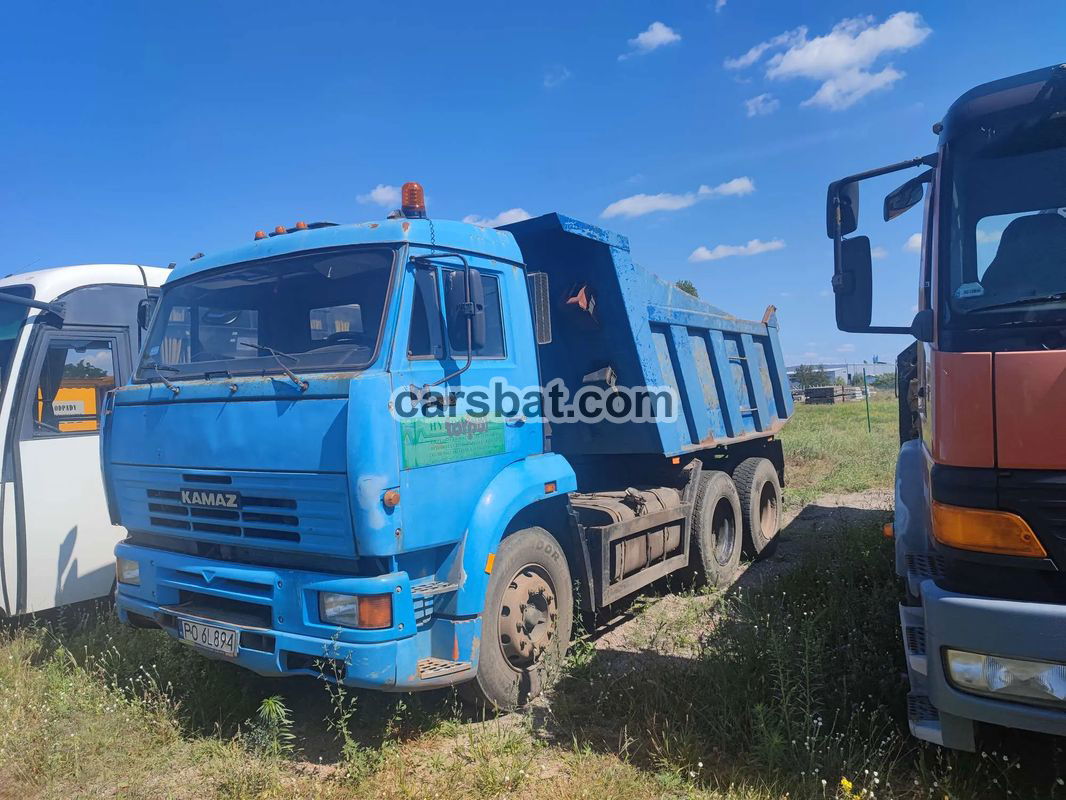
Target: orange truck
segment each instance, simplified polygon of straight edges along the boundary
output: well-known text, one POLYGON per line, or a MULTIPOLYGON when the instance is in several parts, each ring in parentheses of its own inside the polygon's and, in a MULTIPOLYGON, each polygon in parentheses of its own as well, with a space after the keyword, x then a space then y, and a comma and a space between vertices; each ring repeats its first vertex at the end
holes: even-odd
POLYGON ((912 734, 951 748, 974 750, 978 726, 989 724, 1065 735, 1066 731, 1066 371, 1066 65, 1058 65, 983 84, 962 95, 933 129, 940 139, 935 153, 833 181, 828 190, 827 233, 834 243, 834 288, 838 329, 849 332, 907 333, 917 340, 899 356, 901 446, 896 470, 894 523, 896 570, 906 587, 900 615, 910 689, 907 706, 912 734), (872 325, 873 291, 870 238, 857 234, 860 183, 895 171, 922 170, 883 198, 883 218, 888 222, 925 199, 917 314, 909 327, 872 325))

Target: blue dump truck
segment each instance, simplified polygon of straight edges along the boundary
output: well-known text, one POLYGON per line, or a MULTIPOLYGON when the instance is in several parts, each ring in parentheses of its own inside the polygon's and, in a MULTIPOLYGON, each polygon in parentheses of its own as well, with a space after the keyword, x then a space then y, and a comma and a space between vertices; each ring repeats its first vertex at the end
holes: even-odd
POLYGON ((402 209, 383 221, 352 225, 317 223, 257 232, 251 245, 179 265, 164 284, 133 380, 108 397, 101 446, 111 519, 129 532, 117 549, 117 614, 131 626, 160 628, 212 657, 230 660, 263 675, 322 675, 352 686, 407 692, 461 683, 465 695, 491 709, 514 709, 539 692, 551 679, 570 639, 574 613, 594 615, 669 573, 690 568, 714 585, 726 585, 735 573, 744 544, 754 555, 771 545, 779 528, 783 459, 777 433, 793 412, 772 306, 760 322, 739 320, 649 274, 631 262, 627 238, 555 213, 494 229, 427 218, 418 184, 406 184, 402 209))

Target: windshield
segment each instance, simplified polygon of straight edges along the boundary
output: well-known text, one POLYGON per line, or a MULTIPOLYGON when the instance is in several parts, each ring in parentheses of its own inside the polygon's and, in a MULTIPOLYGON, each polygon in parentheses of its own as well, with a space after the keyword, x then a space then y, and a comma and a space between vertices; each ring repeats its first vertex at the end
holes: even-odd
POLYGON ((278 258, 214 270, 164 287, 142 357, 137 380, 158 380, 194 376, 279 373, 286 368, 296 371, 364 368, 371 362, 376 351, 396 250, 377 247, 351 247, 278 258))
POLYGON ((1018 124, 1013 130, 986 126, 951 146, 944 185, 946 218, 943 233, 948 282, 946 317, 949 324, 971 327, 987 327, 1005 323, 1044 323, 1066 316, 1066 127, 1060 116, 1053 115, 1038 124, 1018 124))

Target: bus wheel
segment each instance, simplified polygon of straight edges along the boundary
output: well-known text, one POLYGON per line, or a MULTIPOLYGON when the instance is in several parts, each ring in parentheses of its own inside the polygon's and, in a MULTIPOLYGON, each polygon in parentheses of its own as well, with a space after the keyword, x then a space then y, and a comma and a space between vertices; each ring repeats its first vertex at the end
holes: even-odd
POLYGON ((571 634, 573 613, 573 591, 565 554, 555 538, 542 528, 532 527, 514 533, 503 540, 496 553, 482 617, 482 636, 476 678, 460 688, 464 696, 477 707, 490 711, 509 711, 524 705, 557 679, 571 634))
POLYGON ((748 458, 739 464, 732 474, 739 494, 743 520, 745 551, 752 557, 771 552, 781 525, 781 488, 777 472, 772 463, 764 458, 748 458))
POLYGON ((727 586, 738 569, 741 554, 742 538, 741 506, 734 483, 728 474, 720 471, 706 471, 701 475, 692 514, 692 543, 694 547, 697 567, 709 586, 727 586))

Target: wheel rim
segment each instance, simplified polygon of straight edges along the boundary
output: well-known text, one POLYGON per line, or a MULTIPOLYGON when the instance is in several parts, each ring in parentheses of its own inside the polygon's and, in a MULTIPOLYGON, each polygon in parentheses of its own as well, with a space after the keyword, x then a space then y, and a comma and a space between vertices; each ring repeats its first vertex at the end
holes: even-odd
POLYGON ((760 493, 759 511, 760 517, 760 528, 764 539, 770 539, 777 534, 779 522, 778 517, 779 513, 777 492, 771 482, 767 480, 760 493))
POLYGON ((558 614, 556 593, 553 581, 544 569, 537 565, 532 564, 521 567, 512 578, 503 594, 499 615, 499 643, 505 659, 512 668, 518 671, 526 670, 538 663, 555 638, 558 614))
POLYGON ((714 537, 714 555, 718 564, 725 565, 730 562, 736 539, 736 522, 732 506, 726 498, 721 498, 716 505, 712 519, 712 529, 714 537))

